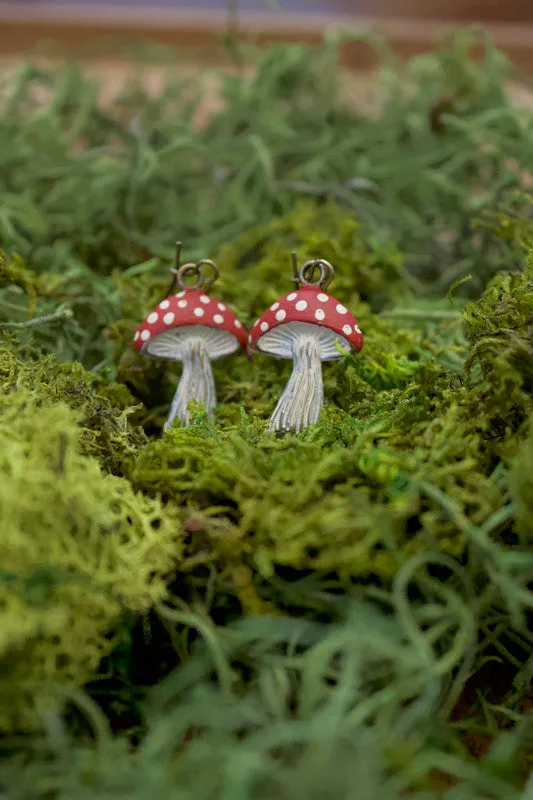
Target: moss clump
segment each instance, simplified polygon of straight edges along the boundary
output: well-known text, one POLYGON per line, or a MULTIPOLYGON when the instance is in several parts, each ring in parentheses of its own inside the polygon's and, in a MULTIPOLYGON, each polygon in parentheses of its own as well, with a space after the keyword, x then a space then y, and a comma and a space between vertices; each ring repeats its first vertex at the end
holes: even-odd
MULTIPOLYGON (((103 657, 114 645, 113 631, 124 612, 144 612, 165 595, 164 577, 180 559, 182 534, 178 509, 135 493, 126 479, 104 474, 96 459, 83 454, 82 414, 70 410, 64 402, 51 403, 40 383, 51 363, 45 359, 31 388, 24 378, 16 388, 5 383, 0 398, 0 504, 2 523, 0 587, 1 627, 0 726, 4 731, 38 727, 45 713, 57 713, 69 697, 71 689, 84 683, 94 672, 103 657)), ((58 393, 69 385, 66 381, 57 383, 52 390, 58 393)), ((74 376, 82 377, 82 368, 70 370, 71 387, 74 376)))
POLYGON ((0 346, 0 376, 3 394, 9 395, 13 392, 20 392, 29 397, 35 409, 60 403, 77 412, 80 435, 80 447, 83 454, 93 456, 98 459, 103 469, 114 474, 123 474, 135 450, 147 441, 139 420, 139 404, 124 385, 109 383, 105 378, 86 371, 79 362, 58 364, 54 356, 44 356, 35 348, 22 346, 14 339, 0 346))

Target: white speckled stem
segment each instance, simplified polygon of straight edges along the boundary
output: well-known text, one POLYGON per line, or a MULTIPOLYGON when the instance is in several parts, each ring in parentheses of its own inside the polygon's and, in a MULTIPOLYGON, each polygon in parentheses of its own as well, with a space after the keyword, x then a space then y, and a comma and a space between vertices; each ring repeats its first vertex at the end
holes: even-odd
POLYGON ((270 419, 269 431, 288 431, 299 432, 307 426, 317 423, 324 401, 322 371, 319 344, 312 335, 300 336, 295 342, 293 349, 293 358, 294 362, 293 371, 287 384, 270 419))
POLYGON ((190 413, 187 407, 190 401, 194 400, 198 403, 205 403, 206 410, 211 416, 217 401, 215 384, 207 349, 204 343, 200 340, 192 340, 186 351, 182 362, 183 371, 164 426, 165 431, 171 427, 176 417, 180 420, 181 424, 185 426, 190 424, 190 413))

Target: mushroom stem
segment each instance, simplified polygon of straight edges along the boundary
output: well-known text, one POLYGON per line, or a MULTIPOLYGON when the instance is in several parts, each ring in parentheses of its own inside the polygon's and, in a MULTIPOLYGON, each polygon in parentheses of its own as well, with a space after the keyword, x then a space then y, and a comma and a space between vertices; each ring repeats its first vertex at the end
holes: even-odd
POLYGON ((204 403, 207 413, 211 416, 217 401, 215 384, 207 349, 204 342, 199 339, 193 339, 185 351, 182 361, 183 368, 181 377, 166 420, 164 426, 165 431, 171 427, 176 416, 180 421, 183 426, 190 425, 191 417, 188 407, 189 401, 194 400, 198 403, 204 403))
POLYGON ((298 337, 295 341, 293 347, 293 358, 294 364, 291 376, 270 419, 269 431, 292 431, 297 433, 306 427, 318 422, 324 399, 322 372, 319 344, 312 335, 306 334, 298 337))

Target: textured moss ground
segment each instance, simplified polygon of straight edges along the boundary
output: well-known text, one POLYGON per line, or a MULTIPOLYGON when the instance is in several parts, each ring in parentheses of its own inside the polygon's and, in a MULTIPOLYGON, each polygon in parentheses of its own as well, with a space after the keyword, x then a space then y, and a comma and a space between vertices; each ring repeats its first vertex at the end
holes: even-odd
POLYGON ((515 192, 531 162, 531 115, 511 108, 503 89, 508 66, 489 46, 482 65, 467 60, 468 35, 460 35, 445 48, 410 64, 407 74, 384 70, 383 81, 392 90, 379 119, 366 119, 336 96, 335 49, 286 48, 255 55, 257 75, 225 78, 226 108, 200 133, 193 128, 195 86, 171 87, 158 101, 130 88, 109 113, 100 111, 88 80, 75 68, 25 68, 6 97, 0 122, 0 186, 0 241, 7 254, 0 263, 0 461, 1 469, 0 656, 1 791, 11 798, 86 798, 275 800, 525 798, 533 742, 531 724, 533 532, 533 227, 528 196, 515 192), (135 355, 130 342, 136 324, 169 287, 168 256, 179 234, 188 256, 216 256, 222 275, 215 291, 249 321, 288 288, 289 254, 326 257, 338 269, 332 292, 354 311, 365 334, 364 352, 324 367, 327 403, 319 424, 298 436, 269 437, 265 425, 291 367, 267 357, 237 356, 215 367, 220 403, 214 423, 198 409, 192 427, 160 433, 178 371, 135 355), (35 86, 48 88, 45 105, 34 98, 35 86))

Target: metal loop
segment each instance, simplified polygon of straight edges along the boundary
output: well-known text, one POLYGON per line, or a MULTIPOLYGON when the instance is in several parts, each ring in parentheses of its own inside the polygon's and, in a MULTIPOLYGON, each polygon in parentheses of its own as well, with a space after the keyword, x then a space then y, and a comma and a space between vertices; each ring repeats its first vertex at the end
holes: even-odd
POLYGON ((335 271, 332 265, 324 259, 319 258, 307 261, 299 270, 298 277, 299 282, 303 285, 312 286, 318 286, 321 288, 326 289, 334 278, 335 271), (320 269, 320 278, 316 281, 310 280, 316 268, 320 269))
POLYGON ((180 290, 187 288, 198 289, 203 289, 203 291, 208 292, 210 288, 219 276, 219 270, 215 263, 209 259, 203 259, 197 262, 192 262, 184 264, 178 269, 172 267, 171 271, 176 277, 175 281, 180 290), (204 267, 209 267, 213 273, 210 278, 206 278, 204 267), (185 279, 193 277, 197 276, 196 282, 192 284, 185 282, 185 279))
POLYGON ((206 293, 218 278, 220 274, 219 270, 215 262, 210 259, 203 259, 196 263, 199 270, 199 273, 203 275, 202 267, 206 266, 210 268, 212 272, 212 276, 208 279, 204 281, 203 287, 206 293))

